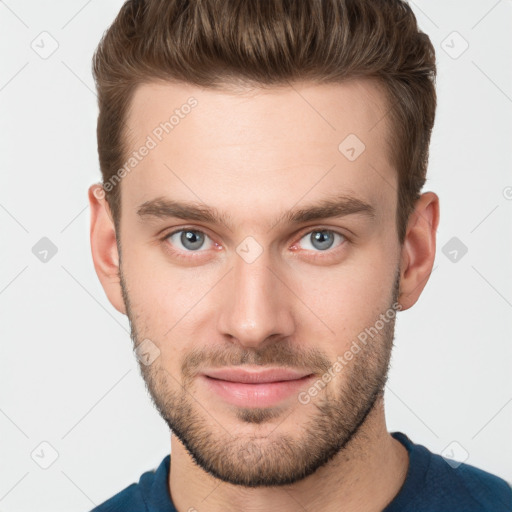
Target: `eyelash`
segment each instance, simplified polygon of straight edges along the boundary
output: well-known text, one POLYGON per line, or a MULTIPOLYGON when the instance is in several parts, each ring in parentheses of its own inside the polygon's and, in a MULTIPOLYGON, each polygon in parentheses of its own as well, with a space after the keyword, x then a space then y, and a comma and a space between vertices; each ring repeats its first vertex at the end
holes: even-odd
MULTIPOLYGON (((325 251, 314 251, 320 253, 309 258, 315 261, 318 259, 322 259, 331 256, 344 248, 346 244, 352 241, 343 233, 325 227, 316 227, 315 229, 311 229, 302 233, 298 238, 298 242, 293 244, 293 246, 297 245, 305 236, 314 232, 326 232, 343 237, 343 241, 338 246, 333 249, 328 249, 325 251), (323 257, 322 253, 327 254, 323 257)), ((201 253, 207 251, 203 250, 194 251, 179 251, 171 248, 169 242, 166 246, 167 250, 171 252, 173 256, 182 259, 190 260, 192 258, 202 257, 201 253), (193 255, 197 252, 197 256, 193 255), (182 253, 185 252, 186 255, 182 253)), ((211 239, 211 237, 205 232, 192 226, 188 227, 185 226, 164 235, 160 240, 166 243, 168 239, 175 234, 182 232, 191 231, 202 234, 211 239)), ((215 241, 214 244, 218 245, 215 241)))

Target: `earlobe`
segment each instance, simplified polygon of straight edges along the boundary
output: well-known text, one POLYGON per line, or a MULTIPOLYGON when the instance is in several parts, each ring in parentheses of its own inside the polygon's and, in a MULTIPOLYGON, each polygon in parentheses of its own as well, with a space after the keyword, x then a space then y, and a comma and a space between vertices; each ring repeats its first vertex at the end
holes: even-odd
POLYGON ((90 207, 91 220, 90 229, 90 235, 91 251, 94 265, 96 272, 109 301, 121 313, 126 314, 126 311, 122 295, 119 270, 119 257, 116 239, 115 228, 110 209, 101 184, 93 184, 88 191, 88 196, 90 207))
POLYGON ((399 301, 402 306, 402 310, 408 309, 416 303, 431 274, 436 252, 436 233, 439 221, 439 198, 434 192, 424 192, 417 201, 415 208, 410 216, 403 246, 401 252, 401 276, 399 301))

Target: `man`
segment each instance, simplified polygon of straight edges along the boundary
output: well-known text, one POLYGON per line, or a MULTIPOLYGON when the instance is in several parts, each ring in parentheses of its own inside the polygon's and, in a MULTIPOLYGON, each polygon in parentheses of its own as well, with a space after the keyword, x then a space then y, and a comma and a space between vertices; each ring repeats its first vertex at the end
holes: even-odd
POLYGON ((433 268, 440 201, 434 192, 419 193, 425 182, 430 135, 435 118, 435 54, 428 37, 419 31, 411 8, 400 0, 189 0, 127 1, 97 49, 93 63, 99 98, 98 145, 103 184, 90 186, 92 253, 97 274, 113 307, 128 316, 141 371, 154 403, 171 430, 171 456, 94 511, 353 511, 512 511, 512 491, 505 480, 466 464, 453 466, 399 432, 387 432, 383 396, 393 342, 396 313, 414 306, 433 268))

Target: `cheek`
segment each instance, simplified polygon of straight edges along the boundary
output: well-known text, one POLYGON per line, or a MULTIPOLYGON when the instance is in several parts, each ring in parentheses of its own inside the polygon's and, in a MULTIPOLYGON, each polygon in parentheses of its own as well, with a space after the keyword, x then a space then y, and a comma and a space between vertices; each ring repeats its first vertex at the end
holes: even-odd
POLYGON ((139 337, 148 338, 158 344, 165 367, 171 369, 179 365, 183 356, 200 343, 200 333, 210 317, 207 313, 216 304, 211 304, 212 298, 211 290, 219 279, 218 270, 207 271, 200 267, 192 268, 178 267, 171 264, 160 255, 156 257, 149 253, 159 252, 153 248, 145 254, 135 248, 134 245, 125 251, 130 256, 123 260, 123 272, 127 285, 131 308, 139 337))
POLYGON ((368 249, 344 264, 327 268, 309 267, 308 271, 297 273, 300 277, 296 280, 297 294, 304 303, 316 315, 308 314, 306 324, 318 324, 320 319, 331 330, 325 330, 328 337, 332 337, 340 350, 351 342, 362 331, 376 322, 380 315, 389 308, 396 270, 394 259, 378 248, 368 249), (376 259, 375 254, 382 255, 376 259))
POLYGON ((141 274, 134 282, 130 296, 134 313, 139 313, 147 328, 159 339, 168 339, 188 325, 194 316, 194 309, 200 300, 208 291, 200 281, 177 272, 156 276, 149 274, 144 278, 141 274))

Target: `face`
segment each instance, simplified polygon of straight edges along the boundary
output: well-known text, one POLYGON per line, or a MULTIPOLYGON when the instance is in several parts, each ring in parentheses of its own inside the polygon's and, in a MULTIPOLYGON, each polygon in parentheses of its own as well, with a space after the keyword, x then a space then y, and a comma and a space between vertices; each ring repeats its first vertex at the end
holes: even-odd
POLYGON ((303 84, 286 88, 233 93, 205 90, 186 85, 146 84, 137 89, 127 121, 132 151, 151 146, 121 181, 122 209, 119 234, 121 288, 135 346, 143 353, 140 369, 156 407, 195 462, 207 472, 225 482, 252 487, 290 484, 310 475, 343 449, 365 421, 385 385, 394 332, 394 316, 399 287, 399 247, 396 229, 397 175, 390 163, 386 137, 388 128, 383 94, 373 82, 355 81, 334 85, 303 84), (248 373, 275 368, 292 370, 287 383, 244 383, 226 382, 219 370, 245 369, 248 373), (175 113, 172 126, 164 124, 175 113))

